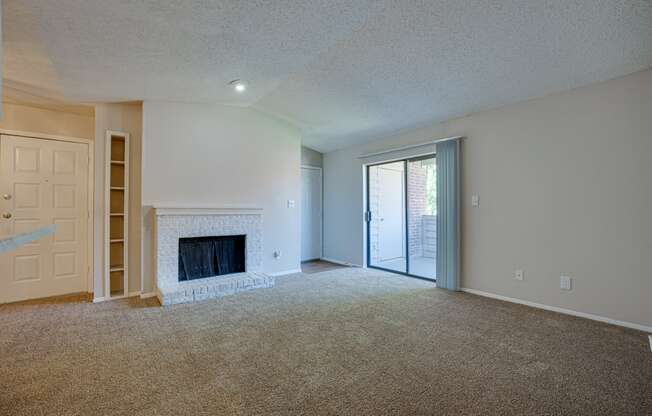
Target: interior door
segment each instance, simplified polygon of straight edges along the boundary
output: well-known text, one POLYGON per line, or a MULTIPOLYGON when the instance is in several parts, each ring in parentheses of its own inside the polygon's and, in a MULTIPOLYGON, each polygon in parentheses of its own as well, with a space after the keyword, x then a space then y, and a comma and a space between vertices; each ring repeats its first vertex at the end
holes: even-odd
POLYGON ((4 135, 0 135, 0 210, 0 235, 7 236, 31 231, 43 226, 54 224, 58 227, 56 233, 7 253, 0 254, 0 303, 87 291, 88 257, 87 247, 88 241, 88 170, 89 152, 87 144, 4 135))
POLYGON ((302 185, 301 190, 302 194, 301 207, 301 261, 307 261, 321 258, 322 246, 322 178, 320 169, 306 168, 302 168, 302 185))

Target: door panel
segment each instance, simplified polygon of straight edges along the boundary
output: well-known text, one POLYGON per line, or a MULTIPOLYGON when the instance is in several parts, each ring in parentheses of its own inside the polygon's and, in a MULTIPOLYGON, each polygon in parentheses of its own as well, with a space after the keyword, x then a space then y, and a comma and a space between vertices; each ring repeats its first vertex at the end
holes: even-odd
POLYGON ((40 256, 35 254, 31 255, 16 255, 14 258, 14 273, 13 280, 16 282, 41 280, 42 275, 41 270, 40 256))
POLYGON ((0 212, 12 214, 10 219, 0 218, 0 235, 5 236, 28 232, 47 225, 56 224, 58 228, 55 234, 23 246, 14 251, 0 254, 0 303, 78 292, 87 291, 88 255, 87 251, 88 233, 87 225, 88 211, 87 205, 88 187, 88 145, 41 139, 2 135, 0 139, 0 194, 10 194, 10 199, 0 199, 0 212))
POLYGON ((76 185, 53 185, 53 193, 54 197, 53 206, 55 208, 69 208, 74 209, 76 206, 75 194, 76 190, 76 185))
POLYGON ((56 149, 53 153, 54 157, 53 170, 53 175, 75 175, 76 171, 76 166, 77 156, 74 151, 56 151, 56 149))
POLYGON ((38 174, 40 170, 40 166, 41 154, 39 146, 31 147, 26 147, 16 146, 14 150, 13 169, 14 173, 31 173, 38 174))
POLYGON ((13 187, 14 203, 14 209, 27 209, 31 208, 38 209, 40 206, 41 194, 42 192, 40 183, 15 183, 13 187))

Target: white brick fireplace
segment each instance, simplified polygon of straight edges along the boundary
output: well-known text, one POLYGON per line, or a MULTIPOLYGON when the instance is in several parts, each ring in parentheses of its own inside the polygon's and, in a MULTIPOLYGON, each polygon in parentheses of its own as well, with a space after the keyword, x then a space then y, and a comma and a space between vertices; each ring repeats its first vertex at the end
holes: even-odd
POLYGON ((263 212, 261 208, 205 207, 201 208, 155 207, 154 223, 154 233, 155 273, 158 298, 163 305, 190 302, 229 295, 244 291, 274 286, 274 278, 262 273, 262 230, 263 212), (180 282, 178 274, 179 266, 179 239, 193 237, 215 237, 233 235, 246 235, 245 272, 180 282))

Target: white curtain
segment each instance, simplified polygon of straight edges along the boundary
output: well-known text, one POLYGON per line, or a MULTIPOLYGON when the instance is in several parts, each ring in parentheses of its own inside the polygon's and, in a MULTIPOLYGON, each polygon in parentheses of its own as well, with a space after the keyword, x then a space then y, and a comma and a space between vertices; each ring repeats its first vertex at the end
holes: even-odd
POLYGON ((460 201, 461 189, 460 178, 460 139, 453 139, 440 142, 436 144, 437 185, 436 194, 437 217, 436 222, 437 226, 436 233, 436 283, 438 287, 450 290, 460 290, 460 201))

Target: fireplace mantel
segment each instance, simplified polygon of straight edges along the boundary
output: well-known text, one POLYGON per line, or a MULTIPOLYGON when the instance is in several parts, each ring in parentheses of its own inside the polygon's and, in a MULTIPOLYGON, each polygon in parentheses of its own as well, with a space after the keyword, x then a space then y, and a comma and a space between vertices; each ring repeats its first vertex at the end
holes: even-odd
POLYGON ((199 216, 222 215, 260 215, 263 213, 263 209, 259 207, 247 206, 176 206, 154 205, 155 215, 160 216, 170 216, 174 215, 183 216, 199 216))

